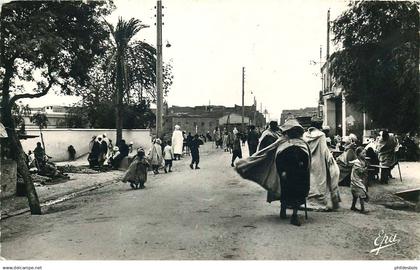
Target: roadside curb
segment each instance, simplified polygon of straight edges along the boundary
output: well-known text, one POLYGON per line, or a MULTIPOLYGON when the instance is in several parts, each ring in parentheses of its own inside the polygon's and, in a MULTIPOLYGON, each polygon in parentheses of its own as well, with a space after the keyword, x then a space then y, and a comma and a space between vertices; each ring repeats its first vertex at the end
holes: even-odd
MULTIPOLYGON (((40 202, 41 209, 49 206, 69 200, 88 192, 104 187, 114 184, 121 181, 122 180, 112 180, 101 183, 88 187, 74 192, 73 191, 68 193, 62 194, 49 198, 42 202, 40 202)), ((29 207, 25 207, 25 208, 13 211, 9 213, 8 212, 2 213, 1 212, 0 220, 4 220, 8 218, 16 216, 21 215, 30 211, 29 207)))

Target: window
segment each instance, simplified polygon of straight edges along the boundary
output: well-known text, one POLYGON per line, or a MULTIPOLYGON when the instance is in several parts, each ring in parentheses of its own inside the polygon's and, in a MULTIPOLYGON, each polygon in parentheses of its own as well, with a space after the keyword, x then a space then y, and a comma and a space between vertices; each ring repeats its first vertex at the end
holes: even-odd
POLYGON ((205 123, 203 122, 201 122, 201 126, 205 126, 205 123))
POLYGON ((212 122, 209 122, 209 123, 210 128, 213 124, 212 122))

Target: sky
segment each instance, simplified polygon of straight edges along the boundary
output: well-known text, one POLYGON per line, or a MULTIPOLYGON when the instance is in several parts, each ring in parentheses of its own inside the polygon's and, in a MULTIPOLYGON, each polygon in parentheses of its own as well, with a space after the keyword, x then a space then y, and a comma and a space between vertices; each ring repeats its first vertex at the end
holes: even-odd
MULTIPOLYGON (((310 65, 311 60, 319 62, 320 46, 322 46, 324 62, 325 58, 327 36, 326 31, 328 9, 330 9, 332 21, 346 9, 348 1, 340 0, 300 0, 294 1, 276 0, 163 0, 163 42, 172 44, 170 48, 163 46, 164 62, 172 62, 174 81, 167 98, 169 106, 223 105, 230 106, 241 103, 242 79, 242 67, 245 67, 245 105, 252 105, 255 96, 258 106, 268 110, 271 118, 279 118, 282 110, 317 106, 318 94, 321 88, 321 80, 319 76, 319 65, 310 65)), ((134 38, 156 45, 155 7, 157 2, 153 0, 113 0, 117 8, 107 20, 115 24, 121 15, 125 20, 136 18, 151 27, 142 30, 134 38)), ((76 101, 76 98, 48 96, 37 100, 36 104, 66 104, 76 101)))

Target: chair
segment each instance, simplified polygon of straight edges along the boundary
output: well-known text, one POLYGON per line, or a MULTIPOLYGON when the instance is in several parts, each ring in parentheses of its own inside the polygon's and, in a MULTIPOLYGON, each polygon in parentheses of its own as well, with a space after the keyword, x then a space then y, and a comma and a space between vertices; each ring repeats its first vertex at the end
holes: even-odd
POLYGON ((393 165, 389 167, 392 168, 396 166, 398 167, 399 174, 400 178, 401 183, 402 182, 402 178, 399 162, 398 158, 393 165))

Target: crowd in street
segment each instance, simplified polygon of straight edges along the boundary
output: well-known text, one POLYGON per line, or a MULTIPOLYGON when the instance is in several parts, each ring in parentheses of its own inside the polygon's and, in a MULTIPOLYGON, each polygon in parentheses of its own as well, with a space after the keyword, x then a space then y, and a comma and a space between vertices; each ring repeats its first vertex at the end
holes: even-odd
POLYGON ((350 210, 366 214, 365 203, 369 200, 368 188, 374 180, 387 185, 390 173, 394 166, 398 165, 397 155, 399 144, 394 135, 386 130, 381 130, 378 136, 372 139, 369 144, 363 146, 354 133, 342 138, 338 137, 334 138, 329 137, 329 126, 322 126, 322 120, 314 117, 311 122, 311 127, 305 131, 296 119, 290 117, 280 128, 275 121, 271 121, 268 128, 261 135, 256 153, 236 163, 236 170, 244 178, 256 182, 267 190, 267 202, 281 200, 280 218, 286 218, 286 208, 292 208, 291 224, 299 226, 301 223, 297 217, 298 208, 302 205, 317 210, 327 211, 337 209, 341 201, 338 186, 349 186, 353 197, 352 204, 350 210), (360 209, 356 207, 356 202, 360 202, 360 209))
MULTIPOLYGON (((234 127, 230 130, 226 127, 222 130, 217 126, 212 134, 200 135, 183 132, 180 126, 176 125, 170 139, 153 138, 151 147, 147 152, 142 148, 138 148, 134 156, 128 157, 133 151, 133 142, 127 143, 123 139, 114 146, 112 140, 105 134, 93 136, 89 144, 88 162, 91 169, 119 169, 122 161, 127 157, 129 165, 122 182, 129 182, 132 189, 144 189, 149 170, 158 175, 162 168, 165 173, 172 172, 174 161, 180 160, 182 156, 191 156, 189 167, 198 170, 200 161, 200 147, 208 140, 214 143, 215 148, 231 155, 230 165, 244 178, 255 182, 267 190, 267 202, 280 201, 280 218, 287 218, 286 209, 292 208, 291 224, 301 226, 297 213, 301 205, 317 210, 333 210, 338 208, 341 201, 338 186, 349 186, 353 196, 351 210, 366 214, 365 203, 369 200, 368 188, 375 181, 386 185, 391 177, 391 171, 398 163, 397 153, 400 147, 398 139, 386 130, 382 130, 366 144, 362 145, 356 135, 352 134, 343 137, 337 136, 333 137, 329 136, 329 126, 322 126, 322 120, 314 117, 309 128, 305 130, 295 118, 291 117, 280 127, 275 119, 271 121, 262 133, 251 124, 246 132, 234 127), (250 156, 243 158, 242 149, 246 142, 250 156), (360 210, 355 206, 359 200, 360 210)), ((53 163, 49 161, 44 149, 38 141, 36 148, 28 153, 28 165, 37 169, 38 173, 50 176, 56 176, 59 172, 53 163)), ((74 159, 76 152, 73 146, 68 146, 69 158, 74 159)))
MULTIPOLYGON (((267 202, 280 201, 280 218, 287 218, 286 209, 291 207, 292 211, 290 223, 297 226, 301 225, 298 215, 298 210, 303 205, 316 210, 327 211, 337 209, 341 201, 338 186, 349 186, 354 198, 350 210, 366 214, 365 202, 369 201, 368 188, 372 181, 378 180, 382 183, 387 183, 392 169, 397 164, 396 153, 398 149, 398 140, 386 130, 382 130, 379 136, 366 145, 362 145, 355 134, 351 134, 342 138, 337 136, 333 138, 329 136, 329 126, 322 126, 322 120, 314 117, 311 122, 311 126, 306 131, 295 118, 291 117, 281 126, 273 119, 263 132, 259 132, 254 125, 249 126, 247 132, 243 132, 234 127, 230 130, 216 127, 212 134, 208 132, 206 136, 192 135, 182 131, 179 125, 175 126, 170 140, 153 139, 152 147, 146 152, 141 148, 137 149, 137 154, 127 171, 123 182, 130 182, 132 188, 144 188, 144 184, 147 180, 147 171, 151 170, 157 175, 162 168, 166 174, 172 171, 173 161, 180 160, 182 156, 190 155, 191 161, 189 165, 191 169, 199 169, 200 155, 200 145, 209 140, 214 143, 214 147, 232 155, 230 164, 243 178, 256 182, 267 190, 267 202), (244 158, 241 151, 246 142, 248 147, 249 157, 244 158), (356 207, 358 201, 360 205, 360 209, 356 207)), ((105 149, 105 144, 102 138, 94 148, 105 149)), ((127 156, 129 146, 123 146, 123 154, 127 156)), ((100 163, 104 153, 96 154, 100 163)), ((119 159, 114 157, 111 163, 119 159)))

